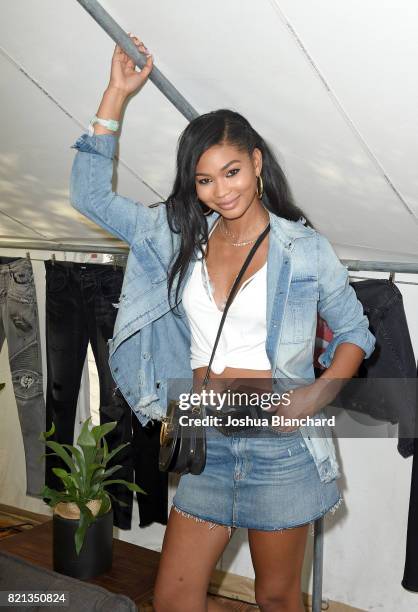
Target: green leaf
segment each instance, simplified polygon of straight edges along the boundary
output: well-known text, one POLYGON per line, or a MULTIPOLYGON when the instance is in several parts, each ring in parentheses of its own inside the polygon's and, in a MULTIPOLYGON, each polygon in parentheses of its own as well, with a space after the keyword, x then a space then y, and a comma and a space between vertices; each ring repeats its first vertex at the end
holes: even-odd
POLYGON ((116 465, 106 470, 103 469, 103 472, 100 474, 95 474, 93 478, 92 479, 92 483, 95 482, 104 480, 110 476, 115 472, 119 470, 124 466, 120 465, 116 465))
POLYGON ((96 443, 95 437, 92 432, 88 427, 91 416, 83 424, 80 434, 77 441, 78 446, 81 448, 84 458, 85 463, 87 467, 86 476, 86 489, 88 489, 91 475, 89 472, 88 468, 91 464, 96 462, 96 455, 99 449, 96 443))
POLYGON ((105 473, 105 468, 102 466, 100 466, 100 468, 94 470, 94 471, 91 476, 90 483, 90 485, 95 484, 95 483, 100 481, 105 473))
POLYGON ((119 505, 123 507, 123 506, 128 507, 128 504, 124 502, 121 501, 112 494, 109 492, 106 493, 115 501, 113 502, 115 502, 119 505))
POLYGON ((83 478, 85 478, 86 468, 84 457, 81 451, 76 447, 72 445, 66 444, 62 444, 63 448, 68 448, 71 452, 74 455, 77 466, 80 472, 83 476, 83 478))
POLYGON ((84 542, 86 531, 89 526, 95 519, 92 514, 88 507, 81 501, 79 505, 80 511, 80 515, 79 524, 77 529, 75 533, 75 542, 76 552, 78 556, 79 554, 84 542))
POLYGON ((93 462, 89 464, 87 468, 87 474, 88 478, 90 478, 94 475, 96 471, 105 469, 103 465, 101 463, 93 462))
POLYGON ((74 463, 71 457, 62 445, 56 442, 50 441, 45 443, 48 447, 55 451, 56 454, 67 464, 71 471, 71 472, 75 472, 76 468, 74 463))
POLYGON ((100 482, 90 487, 88 497, 92 499, 97 499, 99 494, 103 489, 100 482))
POLYGON ((60 468, 52 468, 52 472, 62 479, 66 478, 69 474, 70 473, 65 470, 60 468))
POLYGON ((124 448, 130 444, 130 442, 127 442, 120 445, 111 451, 103 461, 103 465, 107 465, 114 456, 124 448))
POLYGON ((103 458, 105 461, 107 457, 109 452, 108 445, 106 439, 107 438, 103 438, 103 448, 101 449, 103 452, 103 458))
POLYGON ((93 427, 91 431, 95 439, 96 443, 97 444, 102 437, 103 439, 105 435, 114 429, 117 425, 117 421, 113 421, 113 422, 106 423, 102 425, 100 425, 93 427))
POLYGON ((67 496, 66 492, 59 492, 53 489, 51 489, 45 485, 40 493, 41 498, 49 499, 48 505, 54 507, 59 501, 63 501, 67 496))
POLYGON ((95 448, 96 444, 95 436, 92 433, 88 426, 91 419, 90 417, 85 420, 83 424, 79 435, 77 441, 77 443, 81 448, 86 447, 86 448, 91 447, 95 448))
POLYGON ((70 493, 75 494, 79 490, 81 490, 80 475, 77 473, 69 473, 64 470, 60 468, 52 468, 53 473, 57 475, 63 482, 65 486, 70 493))
POLYGON ((99 473, 103 472, 104 468, 101 464, 95 463, 91 463, 93 464, 88 465, 87 472, 86 480, 86 484, 87 490, 89 489, 94 481, 94 478, 97 473, 99 473))
POLYGON ((46 432, 41 432, 40 437, 39 435, 39 440, 43 441, 55 433, 55 426, 53 422, 50 430, 46 432))
POLYGON ((128 489, 135 492, 139 492, 144 494, 147 495, 147 493, 136 484, 120 479, 117 479, 113 480, 104 481, 101 485, 106 486, 112 484, 121 484, 125 485, 128 489))
POLYGON ((102 505, 99 512, 100 515, 105 514, 111 510, 112 506, 111 501, 109 497, 106 493, 104 493, 101 498, 102 498, 102 505))

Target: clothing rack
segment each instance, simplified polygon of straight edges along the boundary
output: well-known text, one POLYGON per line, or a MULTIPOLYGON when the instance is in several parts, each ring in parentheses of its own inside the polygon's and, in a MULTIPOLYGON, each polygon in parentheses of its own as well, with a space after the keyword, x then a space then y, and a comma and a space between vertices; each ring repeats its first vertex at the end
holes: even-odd
MULTIPOLYGON (((55 259, 54 251, 71 253, 74 252, 105 254, 113 255, 112 261, 106 262, 110 265, 115 265, 124 266, 129 252, 129 246, 117 246, 113 244, 105 245, 96 245, 86 242, 85 244, 47 240, 35 240, 29 241, 9 239, 0 239, 0 248, 15 249, 25 250, 27 258, 40 261, 45 259, 30 258, 30 251, 35 250, 52 252, 51 258, 55 259)), ((378 261, 368 260, 360 260, 340 259, 349 271, 373 271, 386 272, 390 274, 389 280, 395 282, 395 273, 407 273, 418 274, 418 263, 378 261)), ((395 283, 414 285, 418 285, 418 282, 398 280, 395 283)), ((367 280, 369 277, 349 275, 354 278, 367 280)))
POLYGON ((21 249, 26 251, 37 250, 41 251, 76 252, 89 253, 116 254, 127 255, 129 251, 128 247, 115 246, 114 244, 104 245, 95 245, 90 243, 80 244, 79 240, 76 244, 69 242, 62 242, 55 240, 26 240, 0 239, 0 248, 21 249))
MULTIPOLYGON (((24 250, 27 259, 37 261, 45 261, 46 257, 32 257, 29 251, 46 251, 51 253, 50 259, 54 262, 62 260, 56 260, 55 252, 75 253, 96 254, 102 254, 111 255, 111 260, 103 262, 85 262, 90 264, 99 263, 102 265, 113 265, 114 268, 118 267, 125 267, 129 250, 128 247, 122 247, 111 245, 94 245, 87 243, 85 244, 53 241, 37 240, 33 241, 2 240, 0 238, 0 250, 4 248, 24 250)), ((2 256, 0 251, 0 257, 2 256)))
MULTIPOLYGON (((26 240, 0 239, 0 249, 20 249, 26 252, 34 250, 57 252, 75 252, 122 255, 127 256, 129 252, 129 246, 117 246, 113 244, 105 245, 96 245, 89 243, 83 244, 78 241, 76 245, 70 242, 62 242, 51 240, 26 240)), ((375 271, 391 273, 407 273, 418 274, 418 262, 398 262, 348 259, 339 259, 350 271, 375 271)))
MULTIPOLYGON (((26 241, 0 240, 0 248, 17 249, 23 249, 28 254, 31 250, 97 253, 128 256, 129 248, 109 245, 75 244, 51 241, 26 241)), ((320 612, 322 608, 323 557, 323 543, 324 531, 323 518, 318 518, 314 524, 313 561, 313 579, 312 612, 320 612)), ((349 271, 376 271, 389 273, 391 282, 395 282, 394 273, 407 273, 418 274, 418 263, 356 260, 340 259, 349 271)), ((409 281, 408 284, 418 284, 409 281)))

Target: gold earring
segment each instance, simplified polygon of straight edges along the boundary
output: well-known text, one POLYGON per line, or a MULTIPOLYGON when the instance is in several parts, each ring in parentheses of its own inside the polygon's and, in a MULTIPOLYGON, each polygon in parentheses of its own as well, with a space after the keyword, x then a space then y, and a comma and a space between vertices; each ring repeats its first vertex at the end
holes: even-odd
POLYGON ((264 192, 264 188, 263 181, 261 175, 260 175, 258 176, 257 177, 257 195, 260 200, 261 200, 264 192))

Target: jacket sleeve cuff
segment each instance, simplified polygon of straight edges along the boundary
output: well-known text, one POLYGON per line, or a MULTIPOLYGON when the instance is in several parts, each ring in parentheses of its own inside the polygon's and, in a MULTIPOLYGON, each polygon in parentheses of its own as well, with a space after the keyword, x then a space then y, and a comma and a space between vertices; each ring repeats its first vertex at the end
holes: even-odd
POLYGON ((117 136, 112 134, 101 134, 90 136, 87 133, 83 133, 71 147, 83 152, 101 155, 108 158, 113 159, 117 142, 117 136))
POLYGON ((344 342, 347 342, 355 344, 361 348, 365 353, 364 360, 370 357, 374 350, 376 340, 374 335, 367 329, 357 329, 334 336, 327 346, 325 351, 318 357, 318 361, 323 367, 328 368, 331 364, 337 347, 344 342))

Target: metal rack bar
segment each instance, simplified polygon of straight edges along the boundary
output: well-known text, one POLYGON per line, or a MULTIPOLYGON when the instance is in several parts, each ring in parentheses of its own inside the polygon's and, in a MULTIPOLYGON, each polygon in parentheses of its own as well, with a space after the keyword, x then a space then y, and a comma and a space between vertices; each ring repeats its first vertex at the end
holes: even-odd
MULTIPOLYGON (((100 4, 97 0, 77 0, 79 3, 111 38, 128 54, 140 69, 146 64, 145 56, 139 52, 137 48, 128 35, 100 4)), ((163 94, 177 109, 184 117, 190 121, 200 115, 166 77, 161 72, 154 64, 154 66, 149 78, 163 94)))
POLYGON ((386 272, 409 273, 418 273, 418 260, 416 263, 402 262, 374 261, 364 260, 341 259, 342 263, 347 266, 350 271, 379 271, 386 272))
MULTIPOLYGON (((73 244, 69 242, 61 242, 42 240, 26 240, 0 239, 0 249, 4 248, 11 249, 22 249, 26 251, 37 250, 94 253, 128 255, 129 251, 129 246, 117 246, 115 243, 107 245, 81 244, 73 244)), ((418 262, 399 262, 345 259, 341 259, 341 262, 351 271, 374 271, 418 274, 418 262)))
POLYGON ((41 251, 57 251, 91 253, 112 254, 123 254, 127 255, 129 251, 129 247, 122 246, 116 246, 113 244, 106 245, 82 244, 79 243, 75 244, 68 242, 59 242, 44 240, 21 240, 17 241, 12 239, 8 239, 4 240, 0 240, 0 248, 15 249, 22 249, 26 251, 38 250, 41 251))

